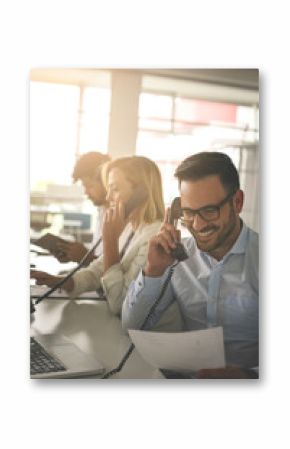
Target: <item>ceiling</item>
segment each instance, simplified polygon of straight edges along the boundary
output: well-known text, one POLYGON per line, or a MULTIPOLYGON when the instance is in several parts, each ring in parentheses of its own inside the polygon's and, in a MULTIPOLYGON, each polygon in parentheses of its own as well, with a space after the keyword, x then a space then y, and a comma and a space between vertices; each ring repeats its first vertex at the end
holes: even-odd
POLYGON ((129 72, 137 72, 149 75, 162 77, 179 79, 181 81, 197 81, 221 85, 231 87, 235 87, 258 91, 259 87, 259 69, 193 69, 189 68, 168 69, 146 68, 105 68, 101 69, 97 68, 36 68, 31 70, 30 79, 34 81, 40 81, 63 82, 77 84, 88 84, 92 85, 97 84, 109 84, 108 72, 120 72, 124 71, 129 72))
POLYGON ((178 79, 201 81, 230 86, 258 90, 259 86, 259 69, 189 69, 142 69, 142 71, 148 74, 169 77, 180 78, 178 79))

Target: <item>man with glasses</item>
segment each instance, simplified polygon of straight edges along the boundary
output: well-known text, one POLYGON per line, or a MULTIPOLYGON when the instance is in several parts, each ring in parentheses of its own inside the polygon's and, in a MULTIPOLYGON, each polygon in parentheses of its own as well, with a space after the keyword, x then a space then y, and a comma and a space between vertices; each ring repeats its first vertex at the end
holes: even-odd
MULTIPOLYGON (((156 325, 161 316, 171 303, 177 301, 183 321, 183 330, 195 330, 218 326, 223 326, 226 362, 226 368, 201 370, 196 375, 200 378, 256 378, 258 363, 258 235, 241 220, 239 215, 242 211, 244 196, 240 187, 238 173, 230 158, 226 154, 215 152, 203 152, 190 157, 181 163, 175 173, 179 183, 181 202, 181 219, 193 237, 185 239, 182 242, 189 257, 177 265, 163 296, 146 326, 147 330, 156 325)), ((180 232, 171 224, 165 220, 158 234, 150 241, 146 266, 135 281, 131 285, 123 305, 122 320, 125 329, 139 329, 160 292, 171 267, 175 262, 171 252, 180 240, 180 232)))

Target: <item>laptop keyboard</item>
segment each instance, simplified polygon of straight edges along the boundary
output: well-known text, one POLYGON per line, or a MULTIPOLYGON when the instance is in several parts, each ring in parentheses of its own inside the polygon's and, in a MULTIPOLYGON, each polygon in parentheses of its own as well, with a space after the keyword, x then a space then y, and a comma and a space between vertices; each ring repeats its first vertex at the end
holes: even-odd
POLYGON ((30 375, 38 374, 47 373, 53 372, 66 371, 66 368, 57 360, 52 356, 32 337, 30 339, 30 375))

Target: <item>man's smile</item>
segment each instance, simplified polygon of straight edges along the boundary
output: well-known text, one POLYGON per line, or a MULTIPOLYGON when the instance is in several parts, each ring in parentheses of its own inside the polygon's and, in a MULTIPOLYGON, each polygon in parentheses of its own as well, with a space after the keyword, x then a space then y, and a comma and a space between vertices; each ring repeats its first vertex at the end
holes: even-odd
POLYGON ((194 235, 197 239, 202 240, 206 240, 210 238, 217 230, 219 228, 215 227, 208 227, 206 228, 202 229, 204 230, 196 231, 194 229, 194 235))

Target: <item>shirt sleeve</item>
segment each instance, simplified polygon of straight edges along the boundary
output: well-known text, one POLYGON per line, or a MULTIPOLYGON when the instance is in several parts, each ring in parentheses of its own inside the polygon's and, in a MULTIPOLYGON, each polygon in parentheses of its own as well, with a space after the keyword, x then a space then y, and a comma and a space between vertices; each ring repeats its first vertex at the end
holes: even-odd
POLYGON ((81 294, 85 292, 97 290, 101 285, 101 275, 103 271, 103 262, 102 258, 93 261, 88 267, 81 269, 73 275, 74 289, 69 293, 69 297, 72 299, 77 297, 81 294))
MULTIPOLYGON (((140 329, 151 308, 158 298, 169 274, 170 268, 168 268, 161 277, 148 277, 144 276, 141 270, 135 281, 132 282, 129 288, 123 304, 122 313, 122 325, 124 329, 140 329)), ((145 329, 150 329, 158 322, 163 313, 175 299, 173 290, 170 281, 167 287, 160 302, 157 306, 145 327, 145 329)))

